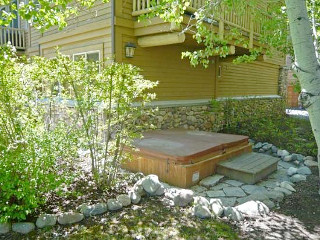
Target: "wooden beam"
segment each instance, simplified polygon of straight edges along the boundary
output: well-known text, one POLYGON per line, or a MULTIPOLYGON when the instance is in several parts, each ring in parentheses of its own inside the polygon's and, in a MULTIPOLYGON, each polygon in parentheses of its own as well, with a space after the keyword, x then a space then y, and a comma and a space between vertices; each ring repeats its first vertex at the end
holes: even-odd
POLYGON ((151 47, 167 45, 182 43, 184 42, 186 37, 185 34, 179 33, 169 33, 165 34, 162 34, 150 36, 142 37, 138 38, 138 45, 141 47, 151 47))
MULTIPOLYGON (((236 51, 235 52, 235 47, 236 46, 232 45, 230 47, 229 45, 229 50, 228 55, 234 55, 236 51)), ((220 54, 218 53, 214 54, 212 55, 214 56, 220 56, 220 54)))

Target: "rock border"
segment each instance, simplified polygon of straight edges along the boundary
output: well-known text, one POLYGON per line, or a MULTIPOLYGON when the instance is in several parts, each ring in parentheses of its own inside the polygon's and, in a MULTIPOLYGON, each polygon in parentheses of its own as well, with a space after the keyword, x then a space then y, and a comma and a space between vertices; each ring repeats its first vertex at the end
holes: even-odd
MULTIPOLYGON (((0 223, 0 235, 9 233, 11 230, 21 234, 27 234, 33 231, 37 228, 51 227, 57 224, 64 225, 69 225, 77 223, 81 221, 85 218, 103 214, 108 211, 117 211, 132 204, 138 204, 143 196, 163 196, 162 203, 166 205, 180 207, 185 207, 190 206, 192 211, 193 216, 203 219, 206 218, 218 218, 225 217, 233 221, 242 221, 247 217, 252 218, 267 215, 274 205, 268 204, 268 200, 259 198, 253 199, 243 195, 242 203, 234 207, 225 205, 218 197, 223 197, 223 191, 215 185, 224 177, 219 175, 214 175, 202 180, 199 185, 194 186, 193 190, 176 188, 159 181, 158 176, 152 174, 147 176, 137 172, 137 176, 140 178, 128 192, 127 194, 120 194, 114 199, 110 199, 105 203, 102 202, 90 205, 84 203, 78 207, 75 212, 66 212, 58 214, 42 214, 38 216, 36 223, 30 222, 6 223, 0 223), (205 190, 213 196, 210 200, 198 193, 205 190), (208 191, 209 188, 215 191, 208 191)), ((268 197, 282 202, 284 196, 289 195, 296 191, 294 188, 294 183, 306 180, 306 176, 312 173, 309 167, 314 167, 319 165, 312 156, 304 156, 300 154, 290 154, 288 151, 279 149, 275 146, 267 142, 256 142, 249 140, 252 145, 253 151, 274 156, 282 159, 279 163, 282 169, 286 171, 288 181, 281 181, 273 190, 268 193, 268 197)), ((226 180, 225 187, 230 191, 237 187, 239 187, 244 183, 234 180, 226 180)), ((247 186, 243 186, 244 192, 253 192, 258 190, 259 186, 254 185, 253 187, 247 186)))

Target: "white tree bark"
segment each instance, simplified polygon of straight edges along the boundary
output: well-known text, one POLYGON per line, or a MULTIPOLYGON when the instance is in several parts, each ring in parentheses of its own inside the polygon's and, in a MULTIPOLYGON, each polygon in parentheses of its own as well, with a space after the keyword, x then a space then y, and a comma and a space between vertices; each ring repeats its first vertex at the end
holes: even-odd
POLYGON ((311 124, 318 148, 318 157, 319 171, 320 169, 320 66, 316 56, 316 52, 313 40, 312 30, 306 7, 306 0, 286 0, 287 11, 289 22, 291 36, 295 55, 295 69, 302 88, 302 92, 300 95, 300 99, 303 105, 308 111, 311 124))

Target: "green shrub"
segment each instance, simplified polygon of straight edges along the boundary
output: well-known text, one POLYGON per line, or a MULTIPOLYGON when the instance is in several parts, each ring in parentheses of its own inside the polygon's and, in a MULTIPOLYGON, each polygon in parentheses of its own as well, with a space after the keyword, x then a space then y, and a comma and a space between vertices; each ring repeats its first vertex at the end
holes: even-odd
POLYGON ((154 99, 155 95, 149 92, 157 83, 146 80, 140 74, 138 68, 128 64, 113 63, 106 65, 99 73, 98 68, 100 63, 91 63, 83 59, 76 62, 71 61, 68 57, 58 54, 55 60, 39 61, 42 63, 40 76, 46 80, 51 79, 52 83, 58 77, 61 86, 68 86, 60 88, 60 96, 63 99, 72 99, 74 102, 74 112, 68 112, 67 115, 72 125, 78 126, 81 134, 78 139, 81 148, 89 150, 92 170, 96 181, 99 187, 104 187, 109 186, 114 180, 120 166, 123 161, 129 157, 126 151, 124 151, 124 146, 130 146, 133 139, 139 137, 142 127, 137 122, 140 116, 152 110, 144 107, 146 103, 154 99), (80 116, 74 119, 73 115, 80 116), (53 78, 50 73, 54 72, 53 78))
POLYGON ((42 96, 42 91, 39 91, 39 79, 31 78, 34 67, 24 59, 16 57, 13 51, 10 47, 1 47, 0 63, 1 67, 0 72, 0 222, 6 222, 12 220, 23 220, 37 208, 46 201, 46 194, 52 191, 58 191, 62 183, 68 182, 72 175, 67 169, 68 161, 76 155, 77 150, 74 144, 76 140, 75 131, 69 131, 68 125, 61 123, 57 123, 53 129, 49 127, 52 120, 49 113, 52 109, 50 105, 46 105, 38 101, 42 96))
POLYGON ((222 132, 246 135, 255 140, 263 142, 269 142, 280 148, 285 149, 293 153, 298 153, 315 156, 317 155, 317 148, 309 120, 303 119, 288 117, 285 112, 285 99, 256 99, 234 100, 228 100, 221 103, 221 108, 224 112, 224 126, 222 132))

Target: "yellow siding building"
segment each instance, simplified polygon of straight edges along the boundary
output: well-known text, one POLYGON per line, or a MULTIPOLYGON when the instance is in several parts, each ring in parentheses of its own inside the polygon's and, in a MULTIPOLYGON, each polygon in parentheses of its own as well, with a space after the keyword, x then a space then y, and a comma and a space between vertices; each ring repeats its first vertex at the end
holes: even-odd
MULTIPOLYGON (((75 59, 79 56, 83 56, 97 60, 107 59, 132 64, 140 67, 145 78, 160 82, 156 90, 159 102, 179 102, 183 103, 209 100, 213 98, 248 96, 274 96, 278 95, 279 70, 284 63, 281 59, 270 59, 264 57, 252 63, 235 64, 231 61, 238 55, 242 54, 248 50, 231 42, 230 45, 234 45, 235 52, 227 58, 213 57, 207 70, 201 66, 192 67, 187 59, 181 60, 181 52, 199 48, 189 33, 181 33, 177 27, 158 18, 154 18, 145 22, 138 22, 138 16, 150 10, 150 0, 114 0, 107 3, 97 2, 93 8, 81 11, 79 15, 69 20, 68 27, 61 31, 53 28, 43 34, 30 26, 27 30, 25 52, 28 56, 38 55, 50 58, 55 57, 55 50, 58 46, 61 52, 75 59), (130 58, 126 57, 126 44, 134 44, 136 47, 134 56, 130 58)), ((249 10, 242 18, 232 13, 223 14, 223 19, 220 15, 214 30, 220 36, 227 34, 229 26, 238 27, 242 29, 249 42, 249 47, 256 46, 261 26, 250 19, 249 10)), ((187 13, 192 14, 196 8, 201 6, 202 1, 192 1, 187 13)), ((184 21, 188 21, 188 14, 184 21)))

